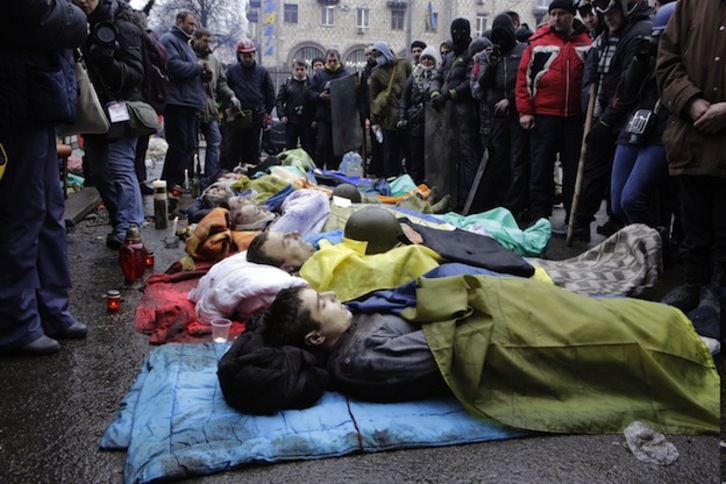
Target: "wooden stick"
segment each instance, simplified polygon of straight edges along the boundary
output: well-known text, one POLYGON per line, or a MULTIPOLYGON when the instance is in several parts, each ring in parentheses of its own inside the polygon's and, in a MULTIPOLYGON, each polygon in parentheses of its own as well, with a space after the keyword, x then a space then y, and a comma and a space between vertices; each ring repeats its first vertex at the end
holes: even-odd
POLYGON ((575 186, 569 216, 566 243, 568 247, 572 245, 572 240, 574 229, 577 208, 579 201, 585 164, 585 157, 587 149, 586 137, 591 125, 596 98, 597 82, 593 82, 590 89, 587 112, 586 114, 580 151, 580 155, 578 163, 575 186))

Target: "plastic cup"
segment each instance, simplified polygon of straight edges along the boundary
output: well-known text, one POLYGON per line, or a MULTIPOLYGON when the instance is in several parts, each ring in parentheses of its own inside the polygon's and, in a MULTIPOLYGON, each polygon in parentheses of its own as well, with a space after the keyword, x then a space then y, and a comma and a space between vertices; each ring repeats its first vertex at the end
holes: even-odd
POLYGON ((215 343, 224 343, 228 341, 229 337, 229 333, 231 325, 231 321, 227 319, 216 319, 211 321, 212 329, 212 338, 215 343))

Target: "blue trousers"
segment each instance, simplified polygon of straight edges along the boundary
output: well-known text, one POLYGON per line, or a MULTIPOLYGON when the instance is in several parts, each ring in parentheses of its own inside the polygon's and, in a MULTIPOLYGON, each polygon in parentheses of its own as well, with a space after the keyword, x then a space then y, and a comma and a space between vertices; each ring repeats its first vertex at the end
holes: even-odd
POLYGON ((71 284, 64 216, 64 198, 60 188, 59 165, 53 128, 32 128, 15 129, 6 139, 0 139, 8 158, 8 165, 0 184, 0 282, 0 349, 10 349, 25 346, 45 334, 52 335, 62 331, 76 322, 68 311, 68 294, 71 284))
POLYGON ((661 185, 666 182, 668 176, 666 154, 662 145, 656 144, 641 146, 626 144, 620 144, 616 147, 611 178, 611 211, 621 220, 629 224, 636 223, 642 223, 654 227, 659 224, 659 200, 658 195, 661 185))
POLYGON ((114 140, 108 140, 102 136, 87 136, 86 140, 85 151, 95 177, 96 186, 108 212, 114 235, 123 240, 130 225, 141 227, 144 219, 143 204, 138 180, 135 167, 135 152, 138 138, 125 136, 114 140))
POLYGON ((219 164, 220 154, 220 147, 222 139, 218 122, 214 120, 208 123, 200 122, 200 130, 206 141, 206 146, 204 166, 204 174, 206 179, 210 182, 217 178, 217 174, 220 168, 219 164))

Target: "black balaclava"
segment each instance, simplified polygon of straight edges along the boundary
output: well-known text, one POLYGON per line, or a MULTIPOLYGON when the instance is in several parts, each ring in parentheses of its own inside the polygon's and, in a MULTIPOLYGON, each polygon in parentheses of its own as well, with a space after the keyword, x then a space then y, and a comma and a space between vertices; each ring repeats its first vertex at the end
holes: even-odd
POLYGON ((515 31, 513 22, 510 16, 506 14, 500 14, 495 17, 492 25, 491 40, 493 44, 499 45, 504 53, 508 53, 514 48, 516 41, 515 31))
POLYGON ((468 47, 471 40, 470 34, 471 32, 470 22, 466 19, 462 18, 456 18, 451 25, 451 32, 454 52, 458 55, 465 51, 468 47))

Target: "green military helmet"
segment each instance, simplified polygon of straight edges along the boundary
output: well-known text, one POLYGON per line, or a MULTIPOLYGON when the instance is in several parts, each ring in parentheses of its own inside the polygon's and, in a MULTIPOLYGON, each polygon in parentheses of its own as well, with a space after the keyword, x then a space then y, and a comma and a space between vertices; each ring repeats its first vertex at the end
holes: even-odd
POLYGON ((366 255, 371 255, 385 252, 397 246, 404 238, 402 228, 392 213, 383 208, 377 207, 366 207, 355 211, 350 217, 345 225, 344 234, 345 237, 354 240, 368 242, 366 251, 366 255))
POLYGON ((334 190, 332 195, 348 199, 355 203, 361 203, 361 195, 357 188, 353 185, 349 183, 340 183, 334 190))

